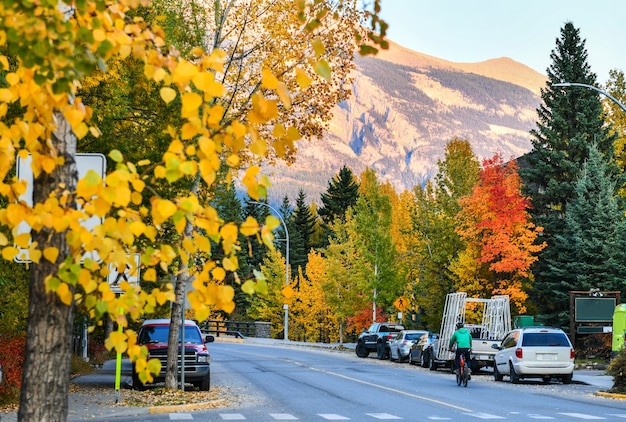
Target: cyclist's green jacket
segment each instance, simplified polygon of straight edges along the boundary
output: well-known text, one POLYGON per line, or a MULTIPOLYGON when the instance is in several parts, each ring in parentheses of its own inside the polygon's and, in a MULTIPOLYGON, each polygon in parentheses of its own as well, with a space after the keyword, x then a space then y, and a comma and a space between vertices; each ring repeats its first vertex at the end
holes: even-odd
POLYGON ((468 349, 472 347, 472 338, 470 333, 467 329, 463 327, 454 332, 450 340, 449 348, 451 348, 456 341, 457 348, 468 348, 468 349))

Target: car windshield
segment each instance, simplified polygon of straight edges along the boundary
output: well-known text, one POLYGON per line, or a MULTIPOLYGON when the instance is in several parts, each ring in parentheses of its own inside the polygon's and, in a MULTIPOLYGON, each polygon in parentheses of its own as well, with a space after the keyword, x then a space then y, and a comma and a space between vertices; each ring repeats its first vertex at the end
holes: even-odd
MULTIPOLYGON (((169 326, 149 326, 143 327, 139 341, 140 344, 153 343, 167 343, 169 334, 169 326)), ((202 339, 198 333, 197 329, 190 328, 185 330, 185 343, 202 344, 202 339)), ((181 338, 181 334, 179 331, 179 343, 181 338)))
POLYGON ((410 334, 406 334, 405 339, 408 340, 418 340, 422 335, 423 334, 416 333, 412 333, 410 334))
POLYGON ((522 346, 527 346, 529 347, 536 346, 563 347, 570 347, 569 343, 565 334, 559 333, 525 333, 522 342, 522 346))

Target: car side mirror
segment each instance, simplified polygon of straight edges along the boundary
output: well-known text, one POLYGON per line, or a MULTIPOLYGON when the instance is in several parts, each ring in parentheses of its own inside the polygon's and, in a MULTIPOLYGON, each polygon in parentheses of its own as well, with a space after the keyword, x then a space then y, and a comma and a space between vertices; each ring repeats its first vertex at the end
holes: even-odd
POLYGON ((205 338, 205 343, 210 343, 215 341, 215 337, 211 335, 207 335, 205 338))
POLYGON ((501 348, 500 345, 496 344, 492 344, 491 347, 492 348, 498 350, 502 349, 501 348))

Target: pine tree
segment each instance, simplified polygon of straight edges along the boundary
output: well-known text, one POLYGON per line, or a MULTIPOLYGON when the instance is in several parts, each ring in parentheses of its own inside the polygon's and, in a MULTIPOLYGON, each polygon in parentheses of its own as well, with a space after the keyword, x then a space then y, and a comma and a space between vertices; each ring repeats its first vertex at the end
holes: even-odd
POLYGON ((615 174, 616 170, 613 159, 613 144, 615 136, 604 122, 602 104, 597 93, 591 89, 572 87, 564 89, 551 85, 560 82, 575 82, 596 86, 596 77, 587 62, 587 50, 578 30, 569 21, 561 30, 561 38, 557 39, 556 46, 551 55, 552 63, 547 70, 548 77, 547 86, 540 91, 543 102, 538 110, 537 128, 531 131, 533 149, 521 161, 520 173, 526 187, 526 193, 531 196, 533 221, 544 229, 544 234, 540 240, 546 242, 547 246, 541 253, 532 270, 536 278, 534 296, 540 312, 544 313, 548 323, 553 323, 557 313, 565 310, 553 306, 553 295, 567 293, 558 276, 552 269, 560 267, 560 252, 553 238, 564 231, 568 201, 575 197, 575 184, 580 174, 582 165, 588 157, 590 145, 595 142, 615 174))
POLYGON ((610 171, 607 164, 597 148, 591 147, 588 159, 583 166, 581 176, 575 186, 575 197, 569 202, 565 218, 565 231, 555 236, 554 244, 561 252, 561 260, 552 262, 551 269, 558 276, 563 289, 555 292, 552 301, 557 323, 561 326, 566 326, 569 321, 568 303, 570 290, 585 291, 597 288, 603 291, 621 291, 623 295, 625 290, 623 281, 626 275, 624 240, 626 229, 623 212, 615 195, 616 186, 610 175, 610 171))
POLYGON ((336 176, 329 182, 327 191, 321 194, 322 207, 318 208, 318 214, 322 221, 322 227, 324 231, 321 247, 328 245, 328 237, 331 233, 330 226, 337 217, 340 221, 345 223, 345 215, 348 208, 355 206, 358 195, 359 186, 351 170, 344 165, 336 176))
POLYGON ((296 271, 302 270, 306 277, 306 266, 308 259, 308 254, 311 248, 311 238, 314 232, 316 221, 310 209, 306 203, 306 195, 301 188, 296 201, 296 207, 290 220, 294 233, 289 232, 293 237, 297 236, 298 242, 291 242, 290 259, 291 267, 296 271))

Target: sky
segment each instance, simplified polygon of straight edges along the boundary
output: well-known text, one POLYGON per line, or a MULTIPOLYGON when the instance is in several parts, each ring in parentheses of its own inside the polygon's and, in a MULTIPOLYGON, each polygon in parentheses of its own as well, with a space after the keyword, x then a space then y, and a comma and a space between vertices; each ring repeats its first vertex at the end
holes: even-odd
POLYGON ((389 25, 386 38, 409 49, 453 62, 478 62, 494 58, 507 57, 524 64, 543 74, 551 63, 550 55, 565 23, 571 21, 580 31, 580 37, 584 39, 591 71, 597 74, 597 83, 604 85, 609 79, 609 70, 616 69, 626 72, 626 0, 382 0, 382 17, 389 25))

